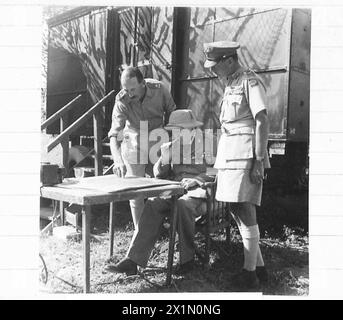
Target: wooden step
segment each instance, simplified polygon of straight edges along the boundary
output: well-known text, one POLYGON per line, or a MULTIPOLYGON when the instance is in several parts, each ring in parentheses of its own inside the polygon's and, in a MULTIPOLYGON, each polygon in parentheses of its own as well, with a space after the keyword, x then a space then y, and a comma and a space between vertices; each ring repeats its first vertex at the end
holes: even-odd
MULTIPOLYGON (((95 176, 95 168, 93 167, 76 167, 75 169, 74 167, 74 172, 75 178, 79 178, 77 179, 93 176, 95 176)), ((109 167, 110 166, 103 166, 103 173, 105 173, 109 167)), ((112 173, 111 169, 110 172, 107 174, 111 174, 112 173)))
MULTIPOLYGON (((103 154, 102 156, 104 160, 112 160, 112 155, 108 154, 103 154)), ((94 159, 95 157, 94 153, 93 155, 90 156, 94 159)))

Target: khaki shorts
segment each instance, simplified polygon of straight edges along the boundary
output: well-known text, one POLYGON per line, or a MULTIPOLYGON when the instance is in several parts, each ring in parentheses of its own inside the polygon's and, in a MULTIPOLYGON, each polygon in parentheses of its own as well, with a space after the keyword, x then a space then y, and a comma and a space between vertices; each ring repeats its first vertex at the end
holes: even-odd
POLYGON ((226 202, 248 202, 260 206, 261 202, 262 190, 263 183, 253 184, 250 179, 250 170, 234 169, 219 169, 218 172, 217 187, 216 196, 216 200, 226 202))

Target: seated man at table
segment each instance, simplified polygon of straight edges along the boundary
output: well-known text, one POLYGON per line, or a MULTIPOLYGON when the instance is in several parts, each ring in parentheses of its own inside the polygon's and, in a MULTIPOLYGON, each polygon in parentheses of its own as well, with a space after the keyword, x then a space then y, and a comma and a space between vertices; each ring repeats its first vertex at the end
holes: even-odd
MULTIPOLYGON (((206 175, 206 167, 203 161, 203 153, 200 153, 196 150, 202 150, 197 143, 202 143, 202 136, 201 132, 198 128, 203 124, 196 120, 191 110, 174 110, 170 116, 168 125, 164 129, 173 131, 173 135, 178 137, 171 142, 161 145, 161 156, 154 165, 154 174, 156 178, 180 181, 187 193, 177 200, 178 219, 177 220, 177 230, 179 237, 180 259, 180 264, 178 267, 178 273, 182 274, 192 270, 194 265, 195 243, 194 245, 195 219, 206 212, 206 201, 205 191, 201 187, 205 182, 214 180, 206 175), (181 148, 172 148, 172 144, 181 148), (178 151, 178 156, 176 154, 174 151, 178 151), (197 133, 200 133, 200 140, 197 133)), ((148 199, 146 203, 140 220, 136 229, 126 256, 123 260, 116 264, 107 266, 106 271, 125 273, 129 275, 137 274, 137 266, 146 267, 149 258, 152 250, 159 236, 164 219, 171 212, 172 200, 169 198, 161 198, 157 197, 148 199)))

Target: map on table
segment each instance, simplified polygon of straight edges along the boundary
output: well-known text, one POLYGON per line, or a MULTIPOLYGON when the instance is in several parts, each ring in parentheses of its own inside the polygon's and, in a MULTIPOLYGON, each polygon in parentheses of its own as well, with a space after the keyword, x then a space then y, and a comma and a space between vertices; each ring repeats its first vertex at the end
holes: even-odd
POLYGON ((117 176, 113 174, 111 175, 90 177, 79 179, 72 178, 66 179, 60 184, 55 185, 54 187, 70 189, 96 190, 101 191, 110 192, 108 193, 131 190, 169 185, 180 185, 180 183, 176 181, 152 178, 138 177, 133 176, 122 178, 117 177, 117 176))

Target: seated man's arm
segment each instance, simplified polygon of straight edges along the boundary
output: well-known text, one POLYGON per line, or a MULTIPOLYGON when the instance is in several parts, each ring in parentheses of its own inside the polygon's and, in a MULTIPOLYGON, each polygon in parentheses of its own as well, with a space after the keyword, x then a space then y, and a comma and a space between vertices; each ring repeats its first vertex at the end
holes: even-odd
POLYGON ((155 164, 154 163, 153 169, 154 177, 157 178, 162 179, 166 179, 169 175, 171 169, 171 165, 169 164, 163 164, 162 159, 162 157, 161 156, 155 164))
POLYGON ((186 190, 193 189, 198 187, 202 187, 206 182, 212 182, 214 181, 214 177, 206 175, 206 173, 202 173, 197 175, 192 178, 186 178, 182 179, 181 184, 186 190))

